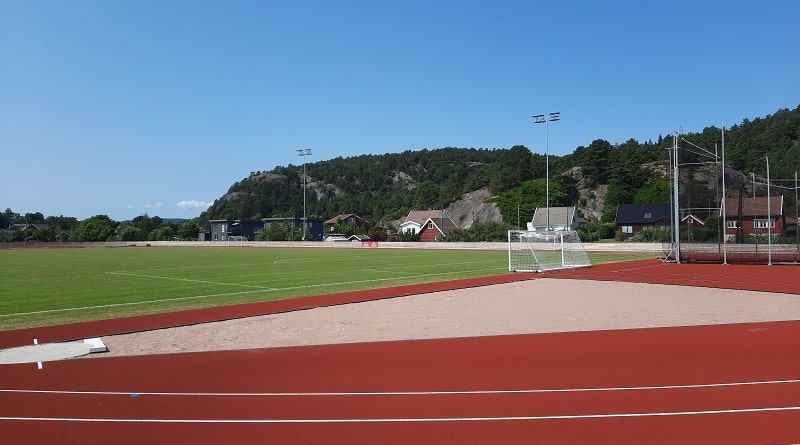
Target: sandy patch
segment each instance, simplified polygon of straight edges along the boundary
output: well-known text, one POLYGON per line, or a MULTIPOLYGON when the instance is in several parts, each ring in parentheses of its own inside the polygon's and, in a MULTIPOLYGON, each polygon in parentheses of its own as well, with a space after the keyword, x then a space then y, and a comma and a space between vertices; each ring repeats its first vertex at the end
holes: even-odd
POLYGON ((360 342, 598 330, 800 320, 800 295, 666 285, 541 278, 534 280, 320 308, 136 333, 102 337, 110 352, 93 356, 101 357, 277 347, 360 342))

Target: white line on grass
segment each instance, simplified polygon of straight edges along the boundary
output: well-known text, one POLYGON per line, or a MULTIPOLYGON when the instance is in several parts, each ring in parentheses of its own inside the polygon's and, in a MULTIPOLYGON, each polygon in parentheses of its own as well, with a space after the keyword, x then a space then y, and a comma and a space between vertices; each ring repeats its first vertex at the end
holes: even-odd
POLYGON ((137 274, 122 272, 106 272, 107 274, 143 278, 151 278, 167 280, 190 282, 196 283, 226 286, 230 286, 254 288, 265 290, 274 290, 274 288, 236 283, 230 283, 202 280, 171 277, 167 277, 156 275, 137 274))
POLYGON ((158 300, 151 300, 135 302, 119 303, 68 308, 46 310, 38 311, 22 312, 7 314, 0 314, 0 317, 6 317, 41 314, 96 309, 151 304, 197 299, 247 294, 264 292, 269 291, 266 289, 262 290, 243 291, 227 293, 204 295, 196 296, 180 297, 158 300))
POLYGON ((558 388, 506 390, 473 390, 451 391, 394 391, 372 392, 145 392, 109 391, 46 390, 22 389, 0 389, 0 393, 43 394, 74 395, 140 396, 213 397, 325 397, 380 396, 413 396, 484 395, 525 394, 601 392, 652 391, 660 390, 693 389, 771 385, 794 384, 800 383, 800 379, 789 379, 785 380, 775 380, 761 381, 674 385, 619 387, 558 388))
MULTIPOLYGON (((400 277, 350 281, 344 282, 326 283, 280 288, 259 288, 255 290, 194 296, 178 297, 173 298, 109 304, 77 307, 13 313, 5 314, 0 314, 0 318, 5 318, 17 316, 33 315, 64 312, 97 309, 105 309, 115 307, 134 306, 139 305, 165 303, 188 300, 231 296, 238 295, 307 289, 335 286, 344 286, 354 284, 384 282, 459 274, 466 272, 483 272, 484 268, 480 270, 447 272, 445 273, 425 274, 400 277)), ((233 285, 228 283, 203 282, 208 284, 233 285)), ((163 279, 166 277, 152 276, 150 278, 163 279)), ((149 277, 145 275, 136 275, 142 277, 149 277)), ((183 279, 173 278, 179 280, 183 279)))
POLYGON ((430 422, 474 422, 497 421, 573 420, 588 419, 629 418, 658 417, 727 414, 754 413, 792 411, 800 410, 800 406, 791 406, 787 407, 772 407, 712 410, 663 412, 568 415, 516 416, 492 417, 422 418, 372 418, 350 419, 346 418, 338 419, 139 419, 123 418, 119 419, 107 418, 76 418, 54 417, 0 417, 0 420, 11 421, 41 421, 119 423, 165 423, 188 424, 298 424, 321 423, 407 423, 430 422))

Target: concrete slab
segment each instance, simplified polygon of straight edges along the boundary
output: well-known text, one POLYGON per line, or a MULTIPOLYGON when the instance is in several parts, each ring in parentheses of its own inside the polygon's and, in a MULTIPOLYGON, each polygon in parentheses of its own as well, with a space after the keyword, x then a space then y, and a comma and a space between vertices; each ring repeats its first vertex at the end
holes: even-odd
POLYGON ((89 339, 85 339, 82 341, 90 346, 90 353, 107 352, 108 350, 106 346, 100 338, 91 338, 89 339))
POLYGON ((61 360, 75 358, 94 352, 102 352, 107 350, 103 343, 97 339, 99 342, 85 340, 83 341, 56 343, 38 344, 5 349, 0 350, 0 365, 5 364, 11 364, 32 363, 61 360))

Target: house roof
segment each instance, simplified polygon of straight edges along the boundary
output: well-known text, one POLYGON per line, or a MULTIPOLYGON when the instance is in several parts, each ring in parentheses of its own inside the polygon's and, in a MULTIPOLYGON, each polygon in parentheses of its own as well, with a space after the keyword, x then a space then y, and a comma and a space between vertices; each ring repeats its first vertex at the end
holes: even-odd
POLYGON ((254 220, 230 219, 213 219, 209 221, 209 222, 213 224, 216 223, 223 223, 246 224, 259 224, 262 222, 258 220, 254 220))
POLYGON ((48 230, 50 226, 48 224, 40 223, 30 223, 25 225, 21 225, 21 230, 32 229, 37 229, 35 230, 43 231, 48 230))
POLYGON ((447 218, 443 210, 413 210, 409 212, 409 213, 404 222, 404 223, 413 222, 422 225, 427 222, 428 219, 440 219, 447 218))
POLYGON ((428 222, 431 222, 435 228, 437 230, 441 233, 446 235, 453 230, 459 227, 449 218, 445 216, 444 218, 439 217, 426 219, 421 225, 420 232, 427 230, 428 222))
POLYGON ((661 220, 670 218, 671 212, 669 203, 652 203, 650 204, 620 204, 617 209, 616 224, 652 224, 661 220))
MULTIPOLYGON (((742 216, 748 216, 765 217, 769 214, 774 215, 783 215, 783 196, 775 196, 773 197, 742 197, 742 216), (768 202, 770 207, 768 213, 768 202)), ((739 210, 739 197, 725 198, 725 211, 726 217, 737 217, 739 210)))
MULTIPOLYGON (((550 226, 570 226, 575 221, 576 215, 576 208, 574 207, 549 207, 549 216, 550 226)), ((547 207, 543 208, 536 208, 530 225, 537 226, 547 226, 547 207)))
POLYGON ((680 219, 682 223, 694 224, 695 222, 700 224, 701 225, 705 225, 704 221, 698 217, 692 214, 689 214, 680 219))
POLYGON ((326 221, 325 220, 325 224, 335 224, 337 221, 342 220, 346 220, 351 217, 355 217, 357 219, 361 219, 359 216, 353 213, 344 213, 330 219, 326 221))

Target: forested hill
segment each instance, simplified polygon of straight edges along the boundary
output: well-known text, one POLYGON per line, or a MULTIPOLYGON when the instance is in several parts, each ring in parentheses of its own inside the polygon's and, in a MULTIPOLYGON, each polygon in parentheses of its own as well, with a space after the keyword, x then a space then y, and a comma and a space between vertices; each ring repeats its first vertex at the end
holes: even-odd
MULTIPOLYGON (((490 190, 505 219, 517 218, 520 211, 527 220, 535 207, 544 205, 545 158, 543 154, 531 153, 524 145, 503 149, 445 148, 330 159, 306 164, 307 184, 307 216, 327 219, 343 212, 357 213, 374 224, 383 224, 404 217, 410 209, 445 208, 466 193, 482 189, 490 190)), ((647 167, 667 162, 667 148, 672 146, 673 137, 658 135, 651 141, 639 142, 632 139, 616 146, 600 138, 566 156, 550 156, 551 205, 586 205, 585 195, 577 189, 599 187, 607 191, 604 197, 604 218, 612 218, 616 204, 630 202, 662 202, 668 198, 664 180, 647 167)), ((783 109, 769 116, 744 121, 725 130, 726 164, 736 170, 763 176, 765 168, 765 156, 769 156, 772 178, 793 178, 800 159, 800 105, 793 110, 783 109)), ((235 184, 202 215, 201 219, 255 219, 303 214, 302 166, 289 165, 268 171, 257 171, 235 184)), ((702 155, 693 152, 692 144, 712 151, 721 143, 720 127, 710 126, 699 132, 681 135, 681 162, 702 161, 702 155)))

